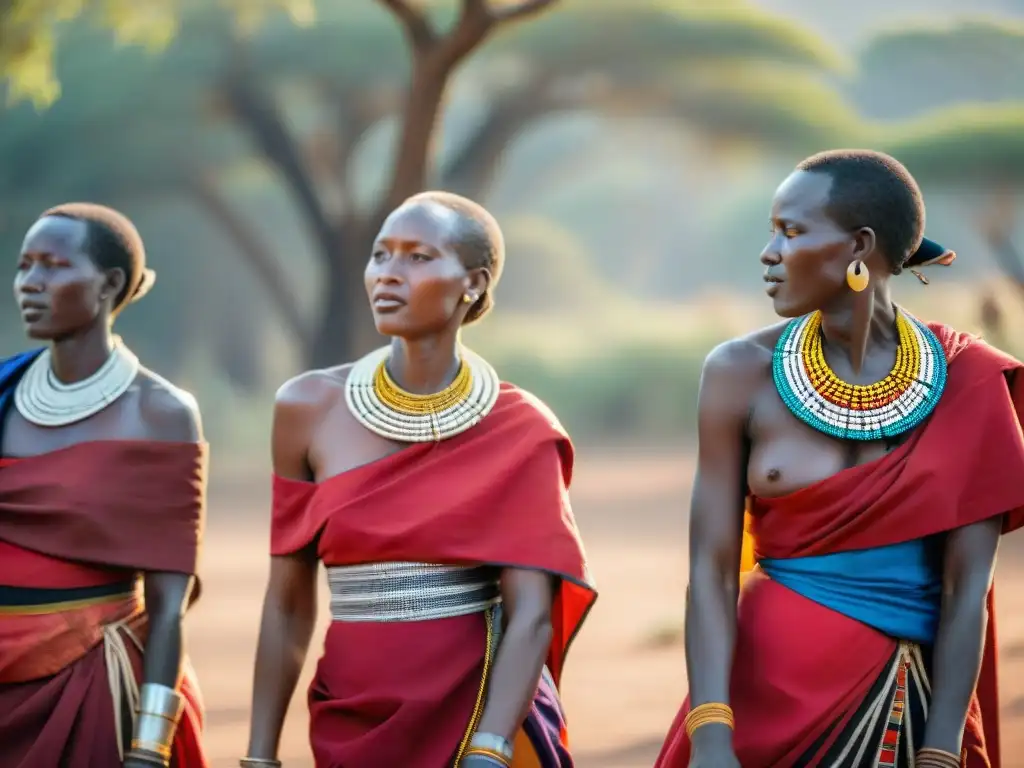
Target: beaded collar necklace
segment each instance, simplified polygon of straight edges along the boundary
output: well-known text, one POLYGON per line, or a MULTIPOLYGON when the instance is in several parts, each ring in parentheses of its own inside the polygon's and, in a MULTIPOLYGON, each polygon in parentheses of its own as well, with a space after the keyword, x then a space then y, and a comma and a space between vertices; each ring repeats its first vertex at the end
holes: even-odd
POLYGON ((821 313, 817 312, 791 321, 782 333, 773 354, 773 378, 781 399, 795 416, 813 428, 835 438, 847 440, 870 441, 896 437, 915 428, 929 416, 939 401, 947 379, 947 364, 944 350, 935 334, 921 322, 901 309, 897 309, 896 321, 898 344, 895 364, 889 374, 881 381, 868 385, 853 385, 841 380, 829 367, 822 350, 821 313))
POLYGON ((461 365, 453 383, 439 393, 420 395, 403 391, 388 373, 386 366, 390 353, 390 347, 383 347, 358 360, 351 369, 345 385, 346 404, 353 415, 364 427, 390 440, 413 443, 441 441, 462 433, 478 423, 490 412, 498 399, 500 383, 496 372, 484 359, 464 347, 460 349, 461 365))
POLYGON ((79 422, 101 411, 123 395, 135 381, 140 368, 139 360, 124 344, 119 337, 115 337, 113 349, 109 357, 96 373, 81 381, 66 385, 53 374, 50 349, 46 349, 32 362, 17 385, 14 394, 14 402, 18 411, 27 421, 38 426, 56 428, 79 422))

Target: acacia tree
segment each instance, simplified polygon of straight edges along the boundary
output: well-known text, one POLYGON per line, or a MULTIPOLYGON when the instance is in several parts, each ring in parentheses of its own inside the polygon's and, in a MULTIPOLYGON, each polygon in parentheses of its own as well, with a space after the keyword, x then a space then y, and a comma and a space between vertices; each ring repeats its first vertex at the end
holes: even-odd
MULTIPOLYGON (((389 174, 379 198, 366 209, 354 205, 347 164, 365 136, 393 111, 388 99, 366 98, 376 91, 359 90, 352 69, 318 81, 335 108, 343 107, 333 140, 316 155, 315 140, 310 147, 314 156, 304 155, 304 147, 289 129, 275 95, 260 83, 257 57, 240 40, 218 86, 223 105, 287 186, 306 224, 322 264, 325 290, 319 322, 303 328, 293 316, 291 327, 310 364, 321 365, 350 357, 369 342, 361 275, 368 246, 387 214, 409 196, 427 187, 433 158, 432 149, 448 83, 461 63, 501 26, 529 18, 551 7, 555 0, 529 0, 500 4, 485 0, 463 0, 455 20, 445 29, 424 8, 404 0, 380 0, 380 4, 394 16, 403 30, 409 61, 408 83, 400 100, 398 125, 389 174), (329 185, 340 199, 340 210, 332 213, 327 204, 323 185, 325 168, 338 169, 329 185)), ((240 236, 252 226, 237 216, 212 183, 202 182, 194 191, 230 232, 240 236)), ((254 237, 248 237, 244 251, 270 284, 283 285, 268 266, 276 262, 254 237)), ((297 303, 276 290, 278 308, 287 313, 297 303)), ((364 30, 388 35, 371 21, 364 30)))
POLYGON ((960 102, 993 103, 1024 98, 1024 22, 983 18, 964 18, 951 23, 896 28, 873 36, 857 57, 857 75, 850 82, 849 91, 864 114, 886 118, 907 117, 960 102))
MULTIPOLYGON (((351 356, 367 341, 361 274, 370 241, 388 212, 409 195, 431 184, 485 199, 512 139, 542 118, 564 111, 624 109, 634 112, 668 112, 700 124, 700 118, 722 113, 722 105, 751 103, 750 89, 725 87, 721 75, 743 62, 749 65, 766 61, 822 70, 836 65, 829 51, 818 40, 774 17, 730 10, 707 13, 668 11, 659 3, 596 1, 568 2, 545 17, 480 49, 481 69, 491 73, 478 93, 489 106, 450 152, 435 152, 442 100, 458 64, 505 23, 536 14, 554 3, 531 2, 492 7, 478 0, 462 0, 454 20, 445 26, 422 8, 380 0, 403 27, 408 71, 395 108, 393 61, 404 61, 391 42, 393 31, 367 15, 359 37, 379 41, 378 57, 369 45, 354 51, 330 50, 332 27, 325 18, 315 27, 263 46, 259 40, 237 51, 218 89, 227 113, 249 133, 265 160, 280 173, 307 223, 322 264, 327 296, 309 331, 293 328, 315 365, 351 356), (286 127, 278 101, 259 72, 295 73, 315 88, 334 119, 302 138, 286 127), (366 141, 391 120, 397 134, 385 182, 372 200, 361 199, 352 167, 366 141), (720 111, 711 110, 710 91, 716 92, 720 111)), ((249 228, 208 183, 201 191, 207 205, 229 229, 240 234, 249 228)), ((244 249, 266 275, 273 259, 250 241, 244 249)), ((777 121, 771 127, 772 135, 792 134, 777 121)), ((734 132, 755 132, 759 123, 753 120, 734 132)), ((278 305, 295 305, 281 294, 278 305)))
POLYGON ((89 195, 120 199, 172 194, 192 200, 230 236, 266 289, 276 311, 308 362, 318 365, 352 356, 366 343, 366 315, 360 277, 369 243, 386 212, 407 196, 431 184, 485 199, 511 140, 544 117, 578 110, 657 115, 684 122, 708 133, 777 144, 833 130, 828 120, 783 108, 803 72, 829 70, 837 64, 827 47, 783 19, 743 9, 674 11, 655 1, 567 0, 541 19, 480 47, 497 29, 543 11, 554 2, 485 3, 480 0, 461 0, 453 15, 409 3, 380 1, 330 13, 328 8, 309 29, 270 23, 246 38, 228 33, 222 20, 196 11, 185 16, 177 42, 159 59, 129 58, 129 51, 99 63, 94 40, 66 46, 65 94, 40 121, 23 116, 6 136, 20 150, 0 153, 14 160, 0 186, 9 185, 11 199, 35 179, 32 156, 49 158, 47 189, 87 190, 89 195), (272 230, 238 203, 237 168, 252 176, 252 153, 283 187, 308 231, 324 295, 312 315, 297 294, 290 262, 276 255, 272 230), (447 109, 445 134, 438 131, 445 94, 458 66, 478 47, 478 65, 467 73, 472 99, 486 105, 477 119, 460 116, 471 109, 447 109), (87 138, 91 157, 84 158, 72 136, 87 138), (91 78, 104 84, 102 92, 72 83, 91 78), (381 153, 373 145, 390 133, 392 150, 381 153), (765 63, 789 68, 766 79, 765 63), (775 97, 785 83, 787 98, 775 97), (441 147, 444 135, 458 137, 441 147))

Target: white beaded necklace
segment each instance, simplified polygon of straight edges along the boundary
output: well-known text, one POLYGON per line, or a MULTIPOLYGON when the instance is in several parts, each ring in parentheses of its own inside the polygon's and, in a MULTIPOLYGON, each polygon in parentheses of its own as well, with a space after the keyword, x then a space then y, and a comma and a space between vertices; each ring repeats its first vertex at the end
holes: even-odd
POLYGON ((375 388, 375 377, 378 367, 390 356, 390 347, 383 347, 359 359, 350 370, 345 387, 346 403, 350 411, 363 426, 381 436, 394 441, 411 443, 436 442, 456 436, 477 424, 492 410, 499 396, 500 381, 493 367, 482 358, 466 348, 461 349, 462 362, 469 368, 471 383, 469 394, 464 398, 444 408, 426 413, 409 413, 396 410, 382 401, 375 388))
POLYGON ((44 427, 61 427, 81 421, 101 411, 125 393, 135 380, 140 366, 138 358, 121 342, 120 338, 115 338, 112 353, 96 373, 86 379, 70 384, 61 383, 53 373, 50 350, 44 350, 28 367, 15 389, 14 402, 19 413, 30 423, 44 427))

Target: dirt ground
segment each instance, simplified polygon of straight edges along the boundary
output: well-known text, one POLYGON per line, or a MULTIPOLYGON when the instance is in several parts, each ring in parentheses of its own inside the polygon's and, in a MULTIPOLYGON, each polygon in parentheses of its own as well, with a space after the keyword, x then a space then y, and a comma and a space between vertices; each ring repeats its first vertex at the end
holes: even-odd
MULTIPOLYGON (((686 515, 693 461, 686 452, 634 449, 618 451, 582 451, 573 492, 574 506, 601 596, 569 658, 563 692, 570 719, 571 737, 580 768, 650 768, 686 687, 681 632, 686 565, 686 515)), ((248 482, 217 482, 211 492, 211 511, 204 557, 205 597, 190 618, 189 647, 204 690, 208 713, 206 742, 215 768, 235 766, 246 745, 252 667, 267 560, 268 483, 261 477, 248 482)), ((1003 768, 1024 768, 1024 579, 1024 533, 1003 541, 998 579, 1004 737, 1003 768)), ((286 726, 280 755, 288 768, 312 767, 305 742, 304 689, 320 648, 317 636, 286 726)))

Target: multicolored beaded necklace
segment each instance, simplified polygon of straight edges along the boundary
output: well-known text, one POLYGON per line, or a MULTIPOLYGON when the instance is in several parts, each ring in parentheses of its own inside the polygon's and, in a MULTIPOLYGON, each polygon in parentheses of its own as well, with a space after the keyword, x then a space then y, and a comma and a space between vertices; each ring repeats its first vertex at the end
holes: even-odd
POLYGON ((839 439, 866 441, 893 438, 915 428, 935 409, 948 378, 945 353, 936 335, 917 319, 898 308, 896 315, 898 342, 895 364, 889 374, 881 381, 868 385, 853 385, 841 380, 829 367, 822 348, 821 313, 816 312, 790 322, 776 345, 773 356, 773 378, 781 399, 795 416, 818 431, 839 439))

